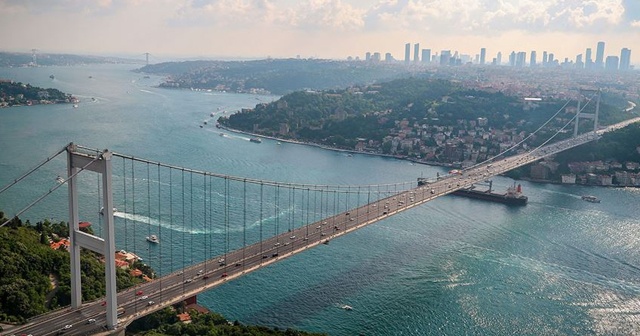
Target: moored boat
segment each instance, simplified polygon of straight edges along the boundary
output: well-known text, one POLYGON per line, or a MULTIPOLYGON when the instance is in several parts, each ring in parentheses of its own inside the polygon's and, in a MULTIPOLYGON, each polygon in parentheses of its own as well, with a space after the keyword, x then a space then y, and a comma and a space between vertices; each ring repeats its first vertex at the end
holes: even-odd
POLYGON ((262 139, 257 138, 250 138, 250 142, 259 143, 263 142, 260 140, 262 139))

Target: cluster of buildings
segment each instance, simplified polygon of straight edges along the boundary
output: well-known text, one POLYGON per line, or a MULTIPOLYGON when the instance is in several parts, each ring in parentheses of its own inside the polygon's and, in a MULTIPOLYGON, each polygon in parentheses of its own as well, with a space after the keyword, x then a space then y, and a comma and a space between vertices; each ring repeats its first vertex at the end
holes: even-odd
MULTIPOLYGON (((557 174, 559 164, 551 160, 545 160, 531 166, 530 177, 535 180, 554 182, 560 182, 564 184, 576 184, 626 187, 631 186, 636 187, 640 187, 640 163, 636 162, 628 162, 622 163, 614 161, 596 161, 572 162, 567 164, 569 170, 569 174, 557 174)), ((640 145, 637 150, 640 154, 640 145)))
MULTIPOLYGON (((487 48, 481 48, 479 53, 474 55, 462 54, 457 51, 445 50, 434 52, 430 49, 421 49, 419 43, 415 43, 412 48, 411 43, 405 43, 404 64, 427 64, 445 66, 453 66, 467 64, 520 67, 563 67, 595 70, 600 69, 611 71, 627 71, 633 69, 631 62, 631 50, 623 47, 619 54, 605 56, 605 42, 601 41, 596 45, 595 59, 591 48, 587 48, 584 54, 577 54, 573 60, 566 57, 562 60, 551 52, 543 51, 540 59, 536 50, 528 53, 524 51, 513 51, 509 54, 503 56, 502 52, 498 52, 489 62, 487 58, 487 48)), ((378 62, 383 61, 380 52, 366 52, 364 61, 378 62)), ((384 62, 392 62, 396 59, 389 53, 385 53, 384 62)))
MULTIPOLYGON (((152 279, 147 276, 140 270, 134 267, 134 265, 136 262, 141 260, 141 258, 135 254, 124 250, 120 250, 115 253, 115 263, 117 267, 125 270, 129 270, 129 274, 133 277, 140 278, 145 281, 151 281, 152 279)), ((62 238, 55 241, 51 240, 49 244, 50 248, 56 250, 60 250, 69 251, 70 245, 69 238, 62 238)), ((91 224, 87 222, 81 222, 79 227, 87 227, 91 224)), ((104 259, 100 259, 104 263, 104 259)))

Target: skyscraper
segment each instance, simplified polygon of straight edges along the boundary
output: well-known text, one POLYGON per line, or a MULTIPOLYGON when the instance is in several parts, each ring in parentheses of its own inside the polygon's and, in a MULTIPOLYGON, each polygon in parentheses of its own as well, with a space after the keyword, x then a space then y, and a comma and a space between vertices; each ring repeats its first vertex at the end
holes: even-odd
POLYGON ((416 43, 414 46, 414 62, 419 62, 420 60, 420 50, 419 43, 416 43))
POLYGON ((486 55, 486 48, 481 48, 480 55, 480 65, 485 65, 486 55))
POLYGON ((451 58, 451 51, 449 50, 442 50, 440 56, 440 66, 449 65, 451 58))
POLYGON ((518 52, 516 56, 516 67, 524 67, 526 62, 526 52, 518 52))
POLYGON ((392 54, 388 52, 385 55, 385 62, 392 62, 394 60, 392 54))
POLYGON ((431 49, 422 49, 422 63, 430 63, 431 59, 431 49))
POLYGON ((405 46, 405 63, 409 63, 410 61, 410 57, 411 45, 410 43, 406 43, 405 46))
POLYGON ((365 61, 370 61, 371 59, 371 52, 366 52, 365 57, 365 61))
POLYGON ((604 55, 605 42, 601 41, 597 43, 596 58, 595 65, 597 68, 601 68, 603 67, 604 55))
POLYGON ((624 71, 629 70, 630 66, 630 56, 631 50, 627 48, 623 48, 621 51, 620 62, 619 70, 624 71))
POLYGON ((496 65, 498 65, 498 66, 502 65, 502 53, 500 52, 498 52, 496 58, 496 65))
POLYGON ((608 71, 614 71, 618 70, 619 61, 619 57, 617 56, 608 56, 606 59, 605 65, 605 69, 608 71))
POLYGON ((543 55, 542 64, 543 66, 547 66, 548 64, 548 55, 547 51, 543 51, 543 55))
POLYGON ((587 48, 586 50, 585 57, 585 68, 589 69, 593 67, 592 53, 592 49, 591 48, 587 48))
POLYGON ((531 51, 530 58, 530 67, 535 67, 537 62, 537 52, 535 51, 531 51))
POLYGON ((513 52, 509 55, 509 66, 510 66, 514 67, 516 64, 516 55, 515 51, 511 51, 513 52))
POLYGON ((579 54, 576 56, 575 67, 581 69, 584 67, 584 64, 582 60, 582 54, 579 54))

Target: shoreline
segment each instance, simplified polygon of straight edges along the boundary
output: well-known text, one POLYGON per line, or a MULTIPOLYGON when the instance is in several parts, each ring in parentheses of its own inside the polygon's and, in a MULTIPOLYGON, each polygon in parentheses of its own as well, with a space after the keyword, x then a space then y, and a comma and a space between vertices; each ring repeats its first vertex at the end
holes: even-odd
MULTIPOLYGON (((449 163, 426 162, 414 159, 404 157, 400 157, 392 155, 350 150, 346 149, 335 148, 324 145, 308 142, 299 141, 288 139, 283 139, 272 136, 268 136, 244 131, 231 128, 220 124, 216 124, 216 127, 227 131, 246 135, 288 143, 314 147, 326 150, 352 154, 361 154, 407 161, 413 163, 437 167, 455 168, 459 168, 458 165, 449 163)), ((622 188, 640 188, 640 186, 626 185, 602 185, 580 184, 576 183, 572 184, 562 183, 561 181, 541 180, 524 177, 517 178, 509 177, 510 178, 517 181, 519 180, 533 183, 542 184, 573 185, 595 187, 622 188)), ((505 174, 498 174, 501 176, 505 176, 505 174)))
POLYGON ((458 165, 448 163, 428 162, 418 160, 394 155, 353 150, 337 148, 310 142, 298 141, 295 140, 278 138, 273 136, 268 136, 235 129, 220 124, 216 124, 217 128, 236 133, 263 138, 288 143, 309 146, 327 150, 352 154, 361 154, 380 157, 389 158, 407 161, 414 163, 426 165, 453 168, 457 167, 458 165))

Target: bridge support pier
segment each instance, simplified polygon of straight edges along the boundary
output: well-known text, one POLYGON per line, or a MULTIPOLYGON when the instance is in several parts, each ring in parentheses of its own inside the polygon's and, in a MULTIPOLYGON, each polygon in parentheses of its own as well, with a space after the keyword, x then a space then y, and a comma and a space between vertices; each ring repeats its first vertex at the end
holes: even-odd
MULTIPOLYGON (((579 125, 580 118, 594 119, 593 133, 598 130, 599 106, 600 106, 601 90, 599 89, 580 89, 579 94, 577 105, 577 114, 575 119, 574 132, 573 136, 575 137, 578 135, 579 125), (582 100, 586 93, 592 93, 596 98, 596 102, 595 113, 581 113, 581 109, 585 108, 581 106, 582 100)), ((590 98, 589 101, 592 99, 594 98, 590 98)))
POLYGON ((113 214, 112 172, 111 159, 112 154, 107 149, 101 153, 79 153, 77 146, 72 143, 67 146, 68 160, 69 206, 69 223, 71 266, 71 304, 72 308, 78 308, 82 305, 80 251, 80 246, 104 255, 105 261, 106 301, 106 315, 107 325, 111 330, 117 327, 117 298, 115 252, 115 234, 113 214), (103 226, 104 238, 88 234, 79 230, 77 174, 83 170, 96 172, 102 175, 103 199, 103 207, 101 211, 103 218, 103 226))

